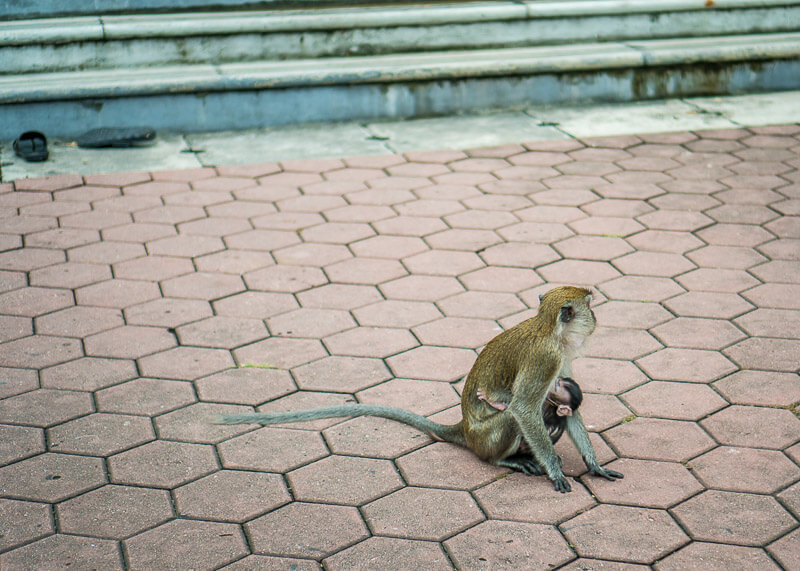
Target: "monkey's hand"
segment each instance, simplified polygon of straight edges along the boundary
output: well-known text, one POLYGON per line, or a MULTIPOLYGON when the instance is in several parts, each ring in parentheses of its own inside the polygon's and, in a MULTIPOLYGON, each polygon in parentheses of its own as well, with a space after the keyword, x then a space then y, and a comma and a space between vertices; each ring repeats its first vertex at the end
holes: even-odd
POLYGON ((571 491, 571 487, 566 477, 562 475, 561 477, 552 480, 555 490, 561 493, 566 493, 571 491))
POLYGON ((589 470, 589 474, 596 476, 602 477, 608 480, 613 481, 624 478, 624 475, 621 473, 613 470, 607 469, 598 466, 589 470))

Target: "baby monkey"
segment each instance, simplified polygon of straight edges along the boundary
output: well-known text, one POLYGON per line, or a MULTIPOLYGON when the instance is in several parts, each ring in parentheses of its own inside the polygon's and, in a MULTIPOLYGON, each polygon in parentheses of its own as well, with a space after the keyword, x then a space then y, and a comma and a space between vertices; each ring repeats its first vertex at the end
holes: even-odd
MULTIPOLYGON (((563 434, 566 427, 566 417, 571 417, 581 404, 583 399, 583 395, 578 383, 571 378, 558 378, 551 389, 542 408, 544 423, 553 444, 557 443, 563 434)), ((511 393, 505 394, 496 394, 492 400, 480 389, 476 389, 476 395, 479 400, 486 402, 489 407, 498 411, 503 411, 507 409, 513 395, 511 393)))

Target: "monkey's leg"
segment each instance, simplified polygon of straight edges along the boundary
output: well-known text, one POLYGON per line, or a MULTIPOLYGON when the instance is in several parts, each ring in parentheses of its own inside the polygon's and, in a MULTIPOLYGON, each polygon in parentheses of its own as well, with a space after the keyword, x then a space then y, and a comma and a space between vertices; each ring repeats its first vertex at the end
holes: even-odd
POLYGON ((567 432, 573 442, 581 455, 591 475, 599 476, 612 481, 623 478, 623 474, 609 469, 603 468, 597 461, 594 450, 579 412, 576 410, 571 417, 566 419, 567 432))

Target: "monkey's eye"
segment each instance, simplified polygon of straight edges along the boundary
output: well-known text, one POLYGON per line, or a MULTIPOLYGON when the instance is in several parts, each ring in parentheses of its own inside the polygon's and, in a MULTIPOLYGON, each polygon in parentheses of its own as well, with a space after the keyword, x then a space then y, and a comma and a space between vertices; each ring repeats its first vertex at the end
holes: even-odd
POLYGON ((573 316, 573 311, 572 307, 566 306, 562 306, 560 314, 560 320, 564 323, 568 323, 572 320, 573 316))

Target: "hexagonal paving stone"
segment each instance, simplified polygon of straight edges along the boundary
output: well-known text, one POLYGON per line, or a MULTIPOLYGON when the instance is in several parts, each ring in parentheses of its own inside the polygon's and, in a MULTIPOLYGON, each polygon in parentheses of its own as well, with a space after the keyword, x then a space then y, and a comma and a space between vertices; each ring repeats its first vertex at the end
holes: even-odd
POLYGON ((654 328, 650 331, 667 346, 700 349, 720 349, 744 338, 744 334, 727 321, 684 317, 680 317, 654 328))
POLYGON ((96 393, 97 406, 100 411, 153 416, 195 402, 195 396, 191 384, 186 382, 144 378, 138 378, 131 381, 101 390, 96 393))
POLYGON ((462 377, 467 373, 474 363, 476 356, 474 351, 466 349, 422 346, 385 360, 396 377, 430 380, 454 381, 462 377))
POLYGON ((123 565, 119 547, 115 541, 55 534, 6 553, 0 554, 0 565, 12 569, 25 569, 30 568, 55 569, 60 566, 69 568, 73 566, 86 565, 96 569, 122 569, 123 565))
POLYGON ((637 418, 629 422, 609 429, 604 435, 612 446, 622 455, 627 457, 667 461, 684 461, 713 448, 716 444, 705 432, 694 423, 670 420, 643 418, 637 418))
POLYGON ((726 490, 770 494, 785 486, 800 477, 800 469, 779 451, 721 446, 691 461, 691 465, 695 474, 707 487, 726 490))
POLYGON ((174 335, 168 330, 163 328, 136 326, 130 325, 92 335, 84 339, 84 344, 88 355, 95 356, 128 359, 135 359, 173 347, 177 344, 174 335))
POLYGON ((353 313, 360 326, 373 326, 407 328, 443 317, 441 313, 434 304, 425 302, 394 300, 385 300, 376 303, 355 309, 353 313))
POLYGON ((796 336, 796 332, 800 327, 800 311, 792 310, 768 309, 757 309, 737 319, 736 323, 751 335, 761 337, 777 337, 791 339, 796 336))
POLYGON ((656 568, 660 571, 679 571, 691 568, 701 561, 705 569, 730 569, 740 566, 751 569, 773 570, 778 571, 779 567, 760 549, 738 546, 699 542, 695 541, 657 563, 656 568))
POLYGON ((196 270, 190 259, 150 255, 146 257, 142 257, 113 264, 114 273, 117 278, 133 280, 158 281, 192 273, 196 270))
POLYGON ((761 546, 778 537, 797 524, 794 520, 772 497, 750 494, 712 490, 708 490, 672 509, 676 517, 687 529, 695 540, 738 545, 761 546))
POLYGON ((187 323, 212 315, 212 311, 208 302, 200 300, 170 299, 163 298, 126 308, 124 312, 126 320, 129 325, 138 325, 174 328, 182 324, 187 323))
POLYGON ((470 451, 462 447, 442 442, 436 442, 398 459, 396 463, 408 484, 418 486, 470 490, 490 482, 507 472, 507 469, 499 468, 482 461, 470 451), (454 470, 453 466, 459 466, 459 470, 454 470))
POLYGON ((252 412, 249 407, 202 402, 193 404, 165 414, 157 416, 154 420, 159 436, 163 439, 187 442, 214 444, 238 434, 248 431, 252 428, 245 425, 216 425, 209 423, 209 419, 218 414, 238 414, 252 412))
POLYGON ((627 361, 621 361, 608 359, 586 358, 580 358, 573 361, 573 369, 574 377, 585 392, 618 394, 648 380, 644 375, 634 364, 627 361))
POLYGON ((798 557, 798 551, 797 547, 800 542, 800 533, 796 530, 770 545, 768 549, 771 554, 787 569, 796 567, 800 561, 800 557, 798 557))
POLYGON ((369 536, 367 529, 357 509, 350 507, 295 502, 252 521, 245 525, 251 538, 255 552, 282 556, 321 559, 330 553, 357 542, 369 536))
POLYGON ((139 368, 142 375, 146 376, 182 380, 193 380, 229 368, 234 364, 229 352, 224 350, 187 347, 177 347, 172 349, 144 357, 139 360, 139 368))
POLYGON ((172 568, 190 568, 219 567, 236 560, 249 552, 241 527, 233 524, 175 519, 125 541, 126 549, 131 567, 147 569, 162 566, 172 568))
POLYGON ((800 420, 790 410, 734 405, 703 420, 701 424, 716 439, 723 444, 768 448, 782 449, 795 442, 800 431, 800 420))
POLYGON ((40 371, 41 385, 46 388, 53 388, 92 391, 110 386, 137 377, 136 365, 130 360, 85 357, 44 369, 40 371))
POLYGON ((567 538, 580 556, 643 563, 651 563, 689 541, 689 539, 666 512, 660 510, 607 505, 601 505, 566 522, 560 526, 567 538))
POLYGON ((389 299, 394 299, 432 302, 465 290, 455 278, 439 276, 430 276, 412 275, 379 285, 380 291, 389 299))
POLYGON ((298 294, 297 298, 303 307, 349 310, 379 301, 383 298, 374 286, 343 284, 327 284, 298 294))
POLYGON ((737 293, 752 287, 758 285, 757 280, 747 273, 742 270, 727 269, 721 268, 699 268, 677 277, 675 280, 688 290, 697 291, 707 291, 729 293, 737 293))
POLYGON ((231 349, 257 341, 268 337, 268 333, 263 321, 259 319, 250 319, 221 316, 216 316, 176 328, 176 334, 181 344, 216 348, 231 349))
POLYGON ((688 253, 687 256, 699 266, 709 268, 747 269, 761 262, 765 261, 765 258, 749 247, 725 246, 710 245, 688 253))
POLYGON ((213 447, 205 445, 163 441, 155 441, 113 456, 107 460, 112 483, 170 489, 217 470, 218 467, 213 447))
POLYGON ((421 415, 428 415, 459 404, 461 399, 450 384, 436 381, 432 381, 401 379, 393 379, 356 393, 360 402, 372 404, 379 404, 402 408, 421 415))
POLYGON ((337 355, 383 358, 408 350, 418 345, 417 340, 405 329, 374 327, 360 327, 347 331, 340 332, 325 338, 323 342, 330 352, 337 355))
POLYGON ((552 501, 554 492, 552 483, 544 477, 531 477, 518 473, 512 473, 493 482, 475 492, 475 496, 483 509, 491 519, 554 524, 564 521, 594 506, 595 502, 583 487, 574 484, 571 492, 563 496, 556 502, 552 501))
POLYGON ((10 465, 0 468, 0 488, 5 496, 10 498, 46 502, 50 503, 57 502, 76 495, 106 483, 106 476, 102 459, 98 458, 52 453, 44 453, 10 465))
POLYGON ((461 276, 461 281, 472 291, 487 291, 515 293, 541 284, 542 280, 531 270, 522 268, 488 267, 461 276))
POLYGON ((595 357, 632 360, 661 349, 662 345, 647 332, 642 330, 635 330, 612 327, 598 327, 586 343, 586 348, 583 352, 586 356, 595 357))
POLYGON ((9 367, 32 368, 39 369, 78 358, 83 356, 80 341, 72 338, 40 335, 34 335, 0 344, 0 362, 9 367))
POLYGON ((691 420, 695 421, 729 404, 708 386, 703 384, 651 381, 625 394, 622 398, 638 416, 643 416, 681 420, 691 420))
POLYGON ((83 287, 75 291, 77 303, 83 305, 116 308, 123 309, 144 302, 160 298, 161 294, 157 284, 153 282, 117 279, 114 279, 83 287))
POLYGON ((605 467, 624 473, 624 479, 611 482, 602 478, 584 476, 582 480, 589 488, 593 496, 603 503, 665 509, 703 490, 702 486, 686 467, 678 463, 623 458, 615 461, 605 467))
POLYGON ((730 319, 750 310, 753 306, 736 294, 729 293, 693 291, 679 295, 664 302, 664 306, 680 316, 699 317, 730 319))
POLYGON ((452 565, 438 543, 395 538, 371 537, 325 560, 325 566, 333 571, 340 571, 354 568, 366 561, 379 561, 387 567, 392 569, 405 567, 417 569, 424 568, 433 571, 452 569, 452 565))
POLYGON ((784 371, 797 371, 800 367, 800 341, 793 339, 773 339, 753 337, 740 342, 724 351, 725 355, 745 369, 756 369, 784 371))
POLYGON ((623 300, 639 302, 660 302, 685 291, 677 284, 673 280, 661 277, 637 276, 623 276, 604 283, 598 288, 611 300, 623 300))
MULTIPOLYGON (((107 280, 112 278, 111 270, 107 265, 95 264, 86 264, 78 262, 69 262, 32 271, 30 281, 32 286, 63 287, 72 289, 93 283, 107 280)), ((58 292, 54 291, 50 294, 51 299, 45 299, 42 301, 52 303, 52 299, 58 292)), ((35 291, 35 287, 26 289, 35 291)))
POLYGON ((273 335, 280 336, 318 338, 333 334, 354 327, 355 323, 347 312, 339 310, 303 308, 267 319, 268 326, 273 335))
MULTIPOLYGON (((5 551, 54 533, 54 526, 49 505, 5 499, 0 499, 0 515, 4 522, 13 522, 13 525, 4 525, 4 532, 0 542, 0 551, 5 551)), ((0 556, 0 564, 2 561, 2 556, 0 556)))
POLYGON ((573 558, 574 554, 561 536, 552 526, 540 524, 491 520, 483 523, 446 541, 444 544, 453 561, 458 568, 466 568, 473 562, 479 561, 489 568, 497 568, 505 566, 509 568, 532 568, 541 569, 557 567, 573 558))
POLYGON ((406 487, 364 506, 363 510, 367 522, 373 532, 383 536, 439 541, 463 530, 484 520, 484 516, 473 499, 467 492, 452 490, 439 490, 424 488, 406 487))
POLYGON ((326 429, 323 433, 325 439, 329 447, 334 454, 392 459, 431 442, 431 438, 409 426, 386 419, 371 417, 359 417, 326 429))
POLYGON ((783 373, 763 371, 740 371, 714 383, 715 388, 720 391, 731 403, 767 406, 779 406, 786 407, 800 400, 800 386, 797 382, 797 376, 792 373, 783 373))
POLYGON ((273 368, 253 367, 241 367, 229 369, 195 381, 198 396, 205 401, 218 402, 236 404, 257 405, 293 392, 297 388, 289 372, 273 368))
POLYGON ((291 500, 282 478, 278 475, 256 472, 221 470, 178 488, 174 492, 177 510, 180 514, 196 518, 241 523, 287 503, 291 500))
POLYGON ((274 337, 232 351, 239 366, 264 366, 287 369, 328 356, 320 341, 309 339, 278 338, 274 337))
POLYGON ((476 348, 483 346, 503 330, 493 321, 485 319, 475 319, 451 317, 447 317, 442 319, 415 327, 411 330, 423 344, 438 346, 453 347, 476 348))
POLYGON ((709 382, 733 372, 737 369, 731 362, 718 352, 690 349, 666 348, 638 360, 637 363, 647 375, 654 379, 694 382, 709 382))
POLYGON ((245 290, 245 286, 239 276, 205 272, 197 272, 162 281, 161 286, 165 296, 179 298, 190 298, 208 300, 223 298, 245 290))
POLYGON ((137 416, 97 413, 71 421, 48 430, 47 434, 49 445, 49 449, 54 451, 99 456, 107 456, 155 439, 152 425, 149 419, 137 416))
POLYGON ((328 452, 321 437, 318 433, 302 430, 265 427, 231 439, 217 445, 222 463, 225 468, 280 472, 284 472, 324 457, 328 452))
POLYGON ((609 327, 619 327, 647 329, 674 318, 658 303, 644 303, 632 301, 609 301, 594 308, 595 313, 598 324, 609 327))
POLYGON ((18 460, 38 454, 45 451, 45 444, 43 431, 36 428, 4 425, 0 427, 0 465, 10 464, 18 460))
POLYGON ((455 276, 475 270, 484 266, 483 262, 475 253, 435 250, 414 255, 404 259, 404 264, 412 274, 447 276, 455 276))
POLYGON ((770 307, 782 309, 800 309, 800 301, 796 297, 800 289, 800 285, 788 284, 762 284, 743 293, 743 297, 760 307, 770 307))
POLYGON ((168 491, 126 486, 107 485, 62 503, 56 507, 61 530, 68 533, 113 539, 123 539, 171 519, 173 514, 168 491))
POLYGON ((391 378, 391 374, 380 360, 350 357, 339 357, 335 356, 326 358, 298 367, 293 372, 299 388, 306 390, 312 390, 342 392, 352 393, 391 378))
POLYGON ((61 423, 93 412, 91 394, 84 392, 44 389, 38 389, 5 399, 0 401, 0 421, 11 424, 20 424, 46 427, 61 423))
POLYGON ((496 319, 525 310, 526 306, 515 296, 509 293, 469 291, 448 298, 438 302, 439 308, 449 317, 481 318, 496 319))
POLYGON ((387 460, 341 456, 335 455, 317 461, 290 472, 287 476, 296 499, 302 501, 327 502, 335 502, 346 505, 361 505, 403 487, 402 481, 391 463, 387 460), (352 481, 359 481, 358 487, 351 486, 352 481))
POLYGON ((92 307, 73 306, 50 314, 41 316, 35 319, 36 330, 41 334, 74 337, 84 337, 102 331, 115 328, 124 324, 121 311, 117 309, 92 307))

